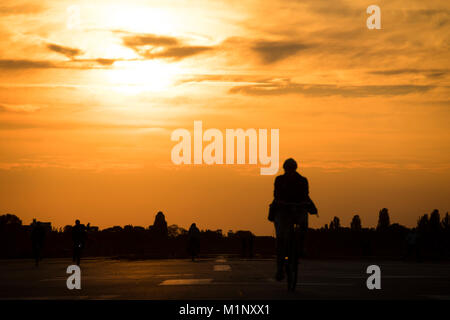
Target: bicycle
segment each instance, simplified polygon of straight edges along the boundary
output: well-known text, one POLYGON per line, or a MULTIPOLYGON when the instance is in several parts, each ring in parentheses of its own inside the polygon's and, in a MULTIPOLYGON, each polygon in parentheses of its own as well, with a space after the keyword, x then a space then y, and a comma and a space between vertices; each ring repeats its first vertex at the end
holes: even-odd
POLYGON ((82 243, 74 243, 73 254, 73 262, 74 262, 78 265, 80 265, 81 259, 81 252, 83 248, 83 247, 82 243))
POLYGON ((287 250, 288 256, 286 257, 287 263, 285 264, 286 270, 286 275, 288 291, 295 291, 298 279, 299 252, 301 249, 302 244, 301 243, 301 232, 302 232, 300 224, 294 224, 288 238, 288 246, 287 250))
POLYGON ((298 203, 282 202, 278 202, 282 207, 279 213, 280 214, 284 215, 283 227, 283 231, 287 232, 287 237, 283 237, 282 245, 285 248, 281 251, 285 253, 284 265, 287 281, 288 291, 295 291, 298 280, 298 270, 300 253, 302 252, 305 238, 308 227, 308 212, 313 211, 316 216, 317 214, 317 210, 314 211, 310 209, 310 202, 298 203))

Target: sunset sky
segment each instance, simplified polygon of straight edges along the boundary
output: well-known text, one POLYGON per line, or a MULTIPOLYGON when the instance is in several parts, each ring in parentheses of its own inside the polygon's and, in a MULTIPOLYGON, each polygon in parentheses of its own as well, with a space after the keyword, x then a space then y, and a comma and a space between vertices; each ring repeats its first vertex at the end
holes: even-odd
POLYGON ((202 120, 204 129, 252 128, 279 129, 280 161, 292 156, 299 162, 300 172, 309 179, 311 195, 321 215, 310 219, 312 227, 320 227, 338 215, 342 225, 348 226, 354 213, 360 215, 363 226, 375 226, 380 208, 388 207, 392 222, 414 226, 419 215, 438 209, 444 215, 450 208, 450 1, 391 0, 387 1, 259 0, 105 1, 34 1, 2 0, 0 6, 0 213, 17 214, 27 225, 33 218, 51 222, 57 227, 72 224, 76 218, 100 227, 128 224, 146 226, 152 224, 157 211, 164 211, 168 223, 187 228, 194 221, 202 229, 251 230, 258 235, 274 235, 273 226, 267 220, 268 206, 272 199, 274 176, 260 176, 260 165, 173 165, 170 156, 174 143, 170 138, 173 129, 185 128, 192 132, 194 120, 202 120), (381 30, 368 30, 366 7, 376 3, 381 9, 381 30))

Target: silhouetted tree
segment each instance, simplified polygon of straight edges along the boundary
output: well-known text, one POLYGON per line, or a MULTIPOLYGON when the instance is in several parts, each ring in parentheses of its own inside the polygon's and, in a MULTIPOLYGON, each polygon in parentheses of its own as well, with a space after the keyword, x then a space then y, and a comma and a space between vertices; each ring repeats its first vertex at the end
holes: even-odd
POLYGON ((9 214, 5 214, 0 216, 0 226, 12 225, 16 225, 20 226, 22 225, 22 221, 15 215, 9 214))
POLYGON ((444 230, 445 231, 449 231, 450 229, 450 218, 448 212, 447 212, 445 216, 442 220, 442 227, 444 230))
POLYGON ((128 231, 129 232, 133 231, 133 226, 131 225, 125 225, 123 229, 124 231, 128 231))
POLYGON ((168 236, 171 237, 175 238, 181 235, 183 235, 187 234, 187 230, 178 226, 179 225, 173 224, 168 227, 168 236))
POLYGON ((424 233, 427 232, 428 228, 428 224, 429 220, 428 218, 428 214, 424 214, 424 215, 420 217, 417 223, 417 228, 420 233, 424 233))
POLYGON ((362 227, 361 224, 361 220, 359 216, 360 215, 354 215, 352 220, 351 223, 351 230, 354 231, 360 231, 362 227))
POLYGON ((440 215, 438 210, 436 209, 430 214, 430 218, 428 223, 429 225, 429 231, 434 232, 439 232, 440 230, 440 215))
POLYGON ((340 220, 339 218, 335 216, 331 222, 330 223, 330 230, 338 230, 340 227, 340 220))
POLYGON ((390 223, 390 219, 389 215, 388 210, 387 208, 383 208, 379 213, 379 216, 377 228, 378 231, 382 231, 386 230, 389 227, 390 223))
POLYGON ((150 228, 154 233, 155 234, 159 236, 166 237, 168 236, 168 229, 164 214, 160 211, 156 214, 155 218, 154 223, 150 228))

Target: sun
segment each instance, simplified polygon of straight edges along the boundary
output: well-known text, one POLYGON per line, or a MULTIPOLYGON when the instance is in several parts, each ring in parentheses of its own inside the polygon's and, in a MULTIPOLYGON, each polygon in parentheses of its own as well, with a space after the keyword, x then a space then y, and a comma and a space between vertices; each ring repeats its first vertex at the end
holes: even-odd
POLYGON ((113 85, 115 91, 120 92, 134 94, 145 91, 156 92, 160 92, 168 90, 174 85, 176 78, 181 72, 181 68, 175 63, 169 63, 159 60, 147 60, 143 61, 118 61, 114 64, 114 68, 108 71, 108 80, 111 85, 113 85))

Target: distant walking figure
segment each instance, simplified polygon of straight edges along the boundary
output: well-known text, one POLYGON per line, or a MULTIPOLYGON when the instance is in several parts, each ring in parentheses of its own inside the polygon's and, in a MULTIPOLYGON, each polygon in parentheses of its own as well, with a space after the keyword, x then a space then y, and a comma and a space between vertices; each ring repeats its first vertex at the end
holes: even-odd
POLYGON ((317 214, 317 210, 314 204, 309 197, 309 191, 308 180, 297 172, 297 164, 294 159, 290 158, 285 161, 283 167, 286 173, 276 177, 274 185, 274 200, 270 206, 269 213, 269 220, 274 222, 276 234, 277 250, 277 268, 276 279, 279 281, 283 280, 285 273, 285 267, 288 277, 288 288, 294 291, 297 280, 298 256, 303 254, 305 236, 308 226, 308 212, 312 214, 317 214))
POLYGON ((84 225, 79 223, 81 222, 77 219, 75 222, 75 226, 72 229, 73 251, 73 261, 74 263, 75 261, 78 266, 80 264, 81 256, 82 249, 84 248, 86 235, 86 230, 84 225))
POLYGON ((188 234, 188 251, 191 257, 192 261, 194 261, 196 256, 199 254, 200 248, 200 232, 195 223, 192 223, 192 224, 189 229, 188 234))
POLYGON ((42 260, 42 252, 45 240, 45 229, 42 225, 41 222, 37 222, 34 219, 33 224, 33 228, 31 233, 32 247, 33 255, 35 262, 35 264, 36 268, 39 264, 40 260, 42 260))

